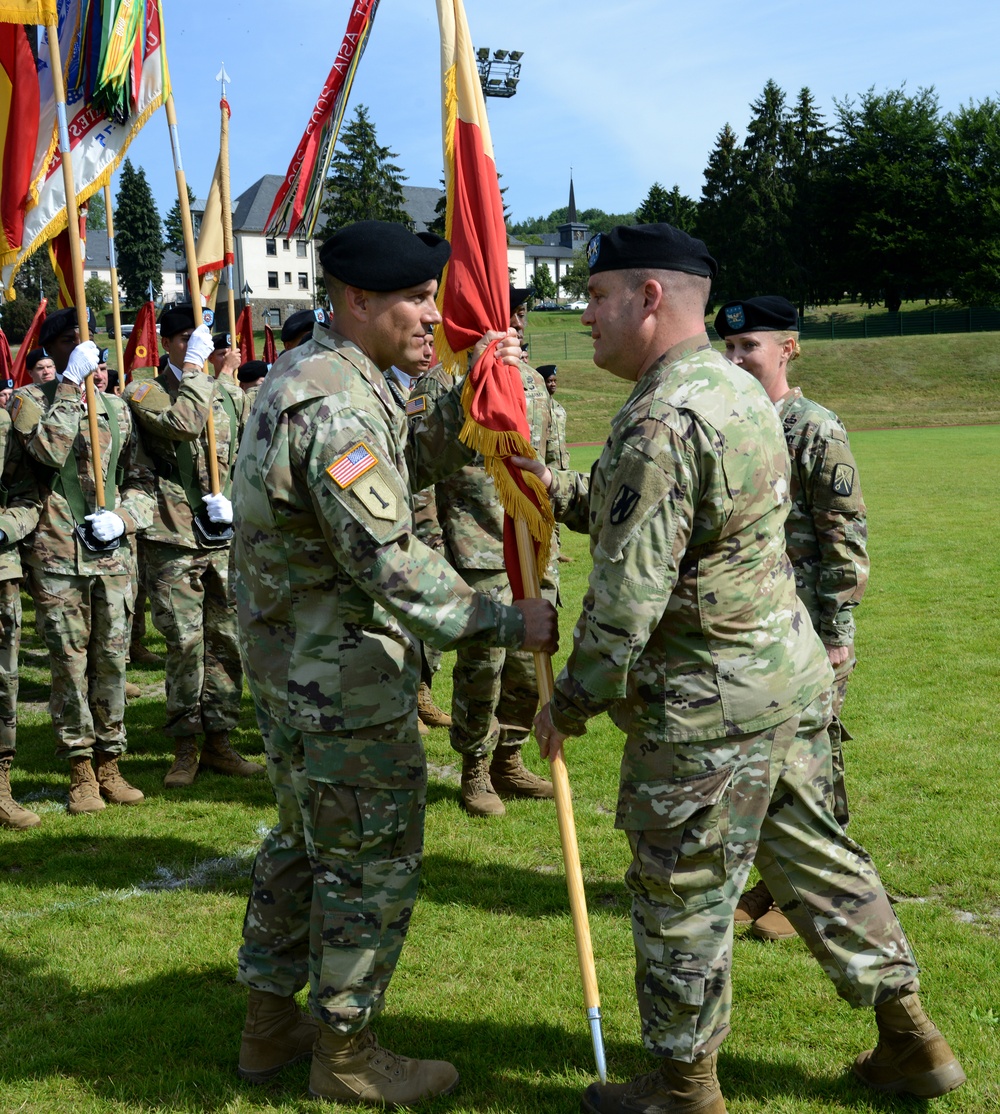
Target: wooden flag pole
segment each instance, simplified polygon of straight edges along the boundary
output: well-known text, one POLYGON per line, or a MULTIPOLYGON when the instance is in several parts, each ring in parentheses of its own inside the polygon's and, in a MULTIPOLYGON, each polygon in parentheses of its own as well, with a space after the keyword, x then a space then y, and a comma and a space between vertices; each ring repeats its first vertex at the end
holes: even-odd
MULTIPOLYGON (((224 258, 232 256, 234 251, 232 221, 229 152, 229 112, 226 97, 226 83, 231 80, 226 73, 223 65, 218 78, 222 84, 221 122, 220 135, 220 168, 224 258)), ((236 324, 235 293, 233 287, 233 266, 230 262, 227 266, 227 301, 229 328, 232 347, 236 345, 236 324)))
POLYGON ((124 366, 124 348, 122 342, 122 329, 119 290, 118 283, 116 253, 114 242, 114 221, 112 208, 110 182, 104 186, 104 197, 108 240, 112 298, 112 311, 114 327, 116 360, 119 376, 119 390, 124 384, 126 370, 124 366))
MULTIPOLYGON (((173 97, 171 92, 166 99, 165 104, 176 177, 191 300, 196 328, 203 324, 200 290, 197 284, 198 273, 196 249, 186 180, 182 164, 176 114, 173 97)), ((218 494, 220 490, 217 449, 213 412, 209 407, 206 426, 209 477, 212 494, 218 494)), ((211 366, 206 360, 205 373, 211 375, 211 366)))
MULTIPOLYGON (((561 747, 549 757, 571 911, 587 1015, 589 1020, 598 1073, 602 1082, 606 1082, 606 1062, 597 979, 570 787, 564 756, 561 747)), ((517 516, 515 526, 518 555, 525 598, 541 598, 541 594, 533 543, 526 519, 517 516)), ((535 650, 534 656, 540 703, 542 707, 552 699, 554 688, 553 674, 550 654, 535 650)))
MULTIPOLYGON (((66 201, 69 239, 77 320, 81 344, 90 339, 84 285, 83 252, 81 243, 78 211, 66 114, 66 96, 57 22, 46 26, 49 44, 50 61, 57 112, 60 151, 66 201)), ((89 432, 93 465, 96 510, 105 510, 105 487, 101 459, 95 390, 92 376, 87 376, 85 380, 89 432)))

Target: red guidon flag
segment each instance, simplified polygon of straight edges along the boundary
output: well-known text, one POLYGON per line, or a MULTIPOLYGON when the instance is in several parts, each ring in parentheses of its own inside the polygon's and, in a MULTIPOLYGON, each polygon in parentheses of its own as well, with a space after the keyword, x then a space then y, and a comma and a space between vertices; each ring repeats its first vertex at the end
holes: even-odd
POLYGON ((273 331, 269 325, 265 323, 264 328, 264 349, 263 358, 269 367, 276 361, 277 357, 275 340, 273 331))
MULTIPOLYGON (((441 361, 456 375, 464 370, 465 354, 487 330, 506 333, 510 320, 506 230, 491 137, 474 52, 462 0, 437 0, 441 37, 445 179, 447 195, 446 234, 452 249, 437 298, 443 321, 435 335, 441 361)), ((512 519, 523 516, 535 541, 539 578, 548 564, 554 522, 546 491, 538 479, 509 464, 510 453, 533 458, 523 386, 519 370, 498 360, 493 343, 467 375, 463 392, 466 420, 460 438, 481 453, 505 511, 504 536, 505 565, 516 599, 524 596, 512 519)))
POLYGON ((36 344, 43 323, 46 317, 47 299, 42 299, 35 313, 16 355, 10 376, 14 381, 15 388, 27 385, 31 380, 26 364, 28 354, 36 344))
POLYGON ((236 324, 236 335, 234 339, 233 347, 239 350, 242 364, 255 360, 252 311, 250 306, 245 306, 238 317, 236 324))
POLYGON ((159 360, 158 343, 158 335, 156 331, 156 311, 152 301, 147 301, 140 308, 136 316, 123 358, 124 368, 124 377, 123 386, 131 382, 135 370, 141 368, 157 368, 159 360))

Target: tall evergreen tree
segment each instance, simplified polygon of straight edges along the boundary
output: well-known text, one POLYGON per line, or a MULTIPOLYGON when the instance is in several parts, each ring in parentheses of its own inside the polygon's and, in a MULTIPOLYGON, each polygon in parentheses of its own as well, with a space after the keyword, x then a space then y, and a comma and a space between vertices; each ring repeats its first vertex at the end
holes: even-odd
POLYGON ((406 179, 399 166, 392 161, 398 156, 388 148, 378 145, 375 128, 364 105, 358 105, 353 118, 340 137, 341 146, 333 159, 332 172, 327 182, 327 195, 322 208, 329 232, 359 220, 375 219, 400 223, 411 229, 414 223, 405 210, 402 185, 406 179))
POLYGON ((127 305, 136 307, 146 300, 148 287, 151 281, 156 297, 160 294, 162 283, 162 260, 164 248, 161 221, 143 168, 134 168, 127 157, 122 168, 114 213, 116 250, 119 282, 125 291, 127 305))
POLYGON ((106 230, 106 214, 103 188, 92 196, 87 203, 87 213, 86 226, 87 230, 106 230))
POLYGON ((734 273, 739 242, 739 232, 742 221, 741 200, 743 153, 733 128, 727 123, 717 137, 704 174, 701 202, 698 206, 695 230, 718 261, 719 273, 713 285, 713 296, 717 302, 741 295, 738 275, 734 273))
POLYGON ((786 296, 798 302, 800 314, 804 314, 805 304, 840 297, 829 275, 828 258, 831 247, 828 236, 831 181, 830 160, 835 141, 816 105, 810 89, 803 86, 791 111, 791 131, 789 179, 793 191, 791 220, 788 232, 791 251, 795 264, 794 281, 786 296))
POLYGON ((664 187, 658 182, 654 182, 643 201, 638 208, 635 215, 637 225, 669 222, 668 213, 670 206, 670 195, 664 187))
POLYGON ((547 264, 542 262, 535 270, 532 282, 533 297, 541 301, 553 299, 557 297, 556 283, 547 264))
MULTIPOLYGON (((183 257, 185 253, 182 218, 179 198, 175 198, 163 224, 163 236, 165 248, 183 257)), ((189 205, 194 205, 196 199, 193 190, 187 185, 187 190, 189 205)))

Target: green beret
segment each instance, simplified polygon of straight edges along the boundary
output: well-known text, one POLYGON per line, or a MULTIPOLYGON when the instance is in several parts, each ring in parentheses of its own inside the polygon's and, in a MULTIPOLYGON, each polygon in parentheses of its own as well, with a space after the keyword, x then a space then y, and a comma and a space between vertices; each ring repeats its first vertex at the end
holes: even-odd
POLYGON ((799 327, 797 310, 786 298, 779 296, 763 296, 755 298, 729 302, 721 308, 714 321, 715 328, 721 338, 756 331, 797 331, 799 327))
POLYGON ((597 233, 589 242, 587 250, 588 266, 592 274, 612 270, 643 269, 677 271, 712 278, 717 275, 717 265, 703 242, 666 223, 658 223, 635 226, 617 226, 607 233, 597 233))
POLYGON ((386 292, 407 289, 439 277, 450 256, 450 246, 446 240, 427 232, 414 234, 398 223, 369 220, 356 222, 340 229, 325 241, 320 251, 320 262, 325 272, 348 285, 376 292, 386 292))

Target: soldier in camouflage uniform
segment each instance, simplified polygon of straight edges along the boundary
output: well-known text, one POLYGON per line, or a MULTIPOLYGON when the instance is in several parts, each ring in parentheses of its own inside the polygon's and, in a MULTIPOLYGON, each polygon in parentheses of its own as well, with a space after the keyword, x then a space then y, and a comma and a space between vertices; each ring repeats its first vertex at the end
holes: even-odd
POLYGON ((238 721, 243 690, 234 597, 230 576, 231 504, 228 497, 238 442, 246 412, 246 399, 228 374, 215 379, 202 370, 215 345, 205 325, 195 331, 191 305, 167 306, 160 314, 161 339, 169 362, 153 381, 132 381, 124 393, 156 473, 156 506, 153 524, 143 535, 146 581, 154 624, 166 639, 166 733, 175 739, 175 759, 163 781, 166 788, 190 787, 201 767, 232 776, 248 777, 263 773, 263 767, 237 755, 228 738, 238 721), (213 414, 220 493, 211 495, 207 422, 209 413, 213 414), (199 759, 199 736, 205 736, 199 759))
MULTIPOLYGON (((857 466, 850 449, 847 432, 835 413, 806 398, 798 387, 788 387, 787 365, 799 355, 797 309, 778 295, 731 302, 721 308, 714 325, 726 344, 726 357, 759 380, 779 413, 791 461, 790 512, 785 524, 786 550, 795 575, 797 593, 825 647, 835 673, 833 711, 830 732, 834 771, 835 817, 845 827, 849 819, 842 742, 850 737, 840 719, 850 674, 854 668, 854 611, 864 593, 869 573, 866 514, 857 466)), ((774 902, 762 879, 742 897, 736 911, 736 924, 752 924, 751 933, 765 940, 794 938, 795 928, 774 902)))
MULTIPOLYGON (((558 469, 565 470, 570 468, 570 456, 566 441, 566 433, 567 415, 564 407, 555 398, 557 387, 557 365, 541 365, 537 370, 543 379, 550 398, 550 409, 554 442, 558 453, 558 469)), ((554 538, 554 557, 560 563, 570 563, 573 559, 561 552, 559 525, 557 523, 554 538)))
MULTIPOLYGON (((506 814, 501 796, 547 799, 553 796, 551 783, 525 768, 521 754, 538 701, 533 656, 479 644, 459 648, 453 675, 451 746, 462 755, 461 803, 472 816, 497 817, 506 814)), ((512 598, 503 555, 503 509, 480 455, 435 488, 438 515, 450 562, 477 591, 491 593, 508 604, 512 598)), ((545 463, 557 463, 558 457, 549 415, 549 398, 540 375, 522 359, 519 363, 532 446, 545 463)), ((411 429, 418 432, 444 390, 444 376, 432 374, 415 383, 411 397, 411 429)), ((528 291, 510 287, 511 327, 521 336, 528 291)), ((558 589, 554 559, 542 581, 543 596, 556 603, 558 589)))
POLYGON ((598 234, 589 244, 590 302, 582 321, 591 327, 597 365, 637 385, 617 417, 592 477, 531 467, 549 487, 557 517, 590 535, 593 568, 571 655, 535 725, 543 757, 585 731, 588 720, 605 710, 626 734, 616 824, 627 832, 633 858, 625 879, 632 895, 637 989, 645 1046, 661 1060, 657 1069, 627 1084, 592 1084, 582 1106, 591 1114, 725 1114, 716 1073, 717 1050, 729 1030, 733 912, 753 860, 841 996, 857 1007, 874 1007, 880 1034, 878 1047, 857 1057, 853 1071, 871 1087, 932 1097, 958 1087, 966 1078, 947 1044, 919 1006, 917 966, 874 867, 833 816, 830 722, 832 669, 799 599, 784 546, 790 473, 781 425, 763 388, 711 350, 702 318, 716 266, 701 242, 664 224, 598 234))
POLYGON ((20 805, 14 800, 10 785, 10 770, 16 750, 16 736, 18 681, 18 662, 22 619, 20 584, 22 572, 19 544, 31 534, 38 521, 40 506, 38 486, 33 471, 24 460, 19 440, 12 433, 10 415, 0 408, 0 461, 3 467, 0 482, 0 826, 21 830, 37 826, 41 821, 36 814, 20 805))
POLYGON ((107 510, 96 510, 92 451, 83 387, 98 365, 98 349, 91 341, 79 346, 74 310, 63 310, 47 319, 41 339, 54 359, 59 378, 42 385, 29 385, 16 392, 11 405, 12 424, 39 477, 42 504, 37 528, 22 549, 42 637, 49 652, 52 677, 50 711, 57 740, 57 756, 70 762, 69 811, 74 814, 102 810, 106 803, 137 804, 144 795, 125 781, 118 768, 118 759, 126 750, 124 715, 126 656, 132 609, 130 538, 150 524, 152 516, 152 475, 125 405, 112 395, 96 394, 98 431, 107 510))
MULTIPOLYGON (((434 305, 435 281, 449 255, 448 243, 426 233, 416 237, 399 225, 370 221, 343 227, 323 245, 321 259, 339 333, 316 326, 312 339, 278 358, 258 399, 239 456, 235 485, 237 594, 245 665, 267 751, 268 769, 278 805, 278 821, 256 858, 239 959, 239 979, 251 989, 238 1069, 245 1078, 260 1081, 313 1052, 310 1091, 314 1097, 392 1106, 448 1091, 458 1082, 451 1064, 407 1059, 380 1048, 368 1024, 378 1012, 401 949, 417 893, 426 791, 426 765, 417 729, 418 637, 444 648, 474 641, 511 647, 552 645, 556 636, 556 612, 541 600, 510 606, 471 590, 445 561, 413 538, 410 489, 424 487, 470 457, 456 437, 464 418, 457 389, 436 410, 439 420, 413 441, 381 369, 419 353, 427 327, 441 319, 434 305), (292 995, 309 980, 309 1003, 319 1029, 300 1016, 292 995)), ((513 360, 514 342, 506 342, 500 356, 513 360)))

